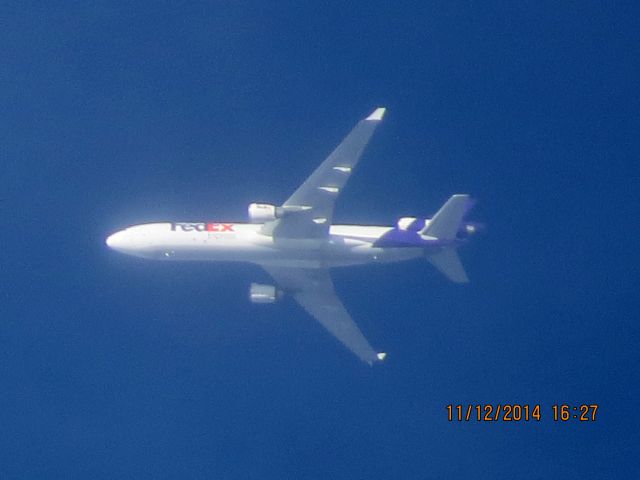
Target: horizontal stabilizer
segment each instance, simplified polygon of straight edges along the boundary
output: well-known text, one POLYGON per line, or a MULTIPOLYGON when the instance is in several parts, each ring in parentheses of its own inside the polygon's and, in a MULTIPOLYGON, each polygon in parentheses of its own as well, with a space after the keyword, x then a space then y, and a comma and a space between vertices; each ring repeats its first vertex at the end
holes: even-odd
POLYGON ((471 201, 469 195, 463 194, 458 194, 450 197, 449 199, 429 222, 426 227, 421 230, 420 234, 444 240, 450 240, 455 238, 464 216, 467 212, 471 201))
POLYGON ((467 283, 469 280, 458 255, 455 249, 451 248, 447 248, 428 256, 428 260, 441 272, 450 280, 457 283, 467 283))

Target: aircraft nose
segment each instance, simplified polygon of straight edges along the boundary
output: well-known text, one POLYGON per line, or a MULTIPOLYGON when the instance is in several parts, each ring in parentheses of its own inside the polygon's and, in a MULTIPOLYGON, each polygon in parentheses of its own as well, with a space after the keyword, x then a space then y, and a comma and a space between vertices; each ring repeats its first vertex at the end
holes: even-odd
POLYGON ((116 250, 126 247, 126 235, 124 231, 119 231, 107 237, 105 244, 109 247, 116 250))

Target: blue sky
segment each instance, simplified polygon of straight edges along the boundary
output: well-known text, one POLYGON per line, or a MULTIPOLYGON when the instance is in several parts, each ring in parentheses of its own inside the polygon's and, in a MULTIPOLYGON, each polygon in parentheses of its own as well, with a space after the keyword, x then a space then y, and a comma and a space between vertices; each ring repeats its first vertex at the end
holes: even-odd
POLYGON ((638 416, 638 152, 638 18, 630 3, 580 2, 288 2, 9 2, 0 6, 0 190, 0 477, 5 478, 568 478, 638 478, 640 451, 638 416), (119 255, 103 246, 105 235, 132 223, 168 220, 244 220, 248 202, 282 202, 363 116, 382 104, 389 112, 338 204, 336 222, 390 224, 402 215, 431 215, 451 193, 470 193, 480 201, 473 216, 489 225, 488 232, 460 253, 473 282, 463 287, 449 284, 426 262, 334 271, 335 287, 373 345, 389 352, 387 364, 370 369, 357 361, 290 300, 270 307, 246 302, 248 284, 268 279, 256 266, 157 264, 119 255), (541 404, 544 417, 539 423, 448 423, 446 404, 508 403, 541 404), (599 403, 599 416, 595 423, 553 422, 552 404, 599 403))

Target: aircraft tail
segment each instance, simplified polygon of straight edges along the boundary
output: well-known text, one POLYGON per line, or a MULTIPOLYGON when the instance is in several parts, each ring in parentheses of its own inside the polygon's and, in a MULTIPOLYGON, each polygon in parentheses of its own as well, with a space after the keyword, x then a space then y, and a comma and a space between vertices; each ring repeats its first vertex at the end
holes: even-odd
POLYGON ((429 254, 427 258, 434 266, 450 280, 456 283, 465 283, 469 282, 467 275, 456 251, 452 246, 441 250, 435 253, 429 254))
POLYGON ((455 239, 464 216, 472 205, 472 201, 468 194, 458 194, 450 197, 448 200, 440 209, 424 228, 420 231, 420 235, 434 237, 441 240, 450 240, 455 239))

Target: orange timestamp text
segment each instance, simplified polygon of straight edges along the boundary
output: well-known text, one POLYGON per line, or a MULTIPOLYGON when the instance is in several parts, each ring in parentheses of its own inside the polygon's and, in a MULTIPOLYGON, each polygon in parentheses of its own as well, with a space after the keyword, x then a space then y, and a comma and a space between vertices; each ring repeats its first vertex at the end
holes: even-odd
MULTIPOLYGON (((456 404, 446 404, 447 420, 451 422, 457 421, 462 422, 474 421, 483 422, 540 422, 545 415, 544 410, 540 404, 512 404, 456 404)), ((560 422, 576 421, 581 422, 595 422, 599 404, 582 404, 578 405, 564 404, 555 404, 551 406, 550 417, 553 421, 560 422)))

